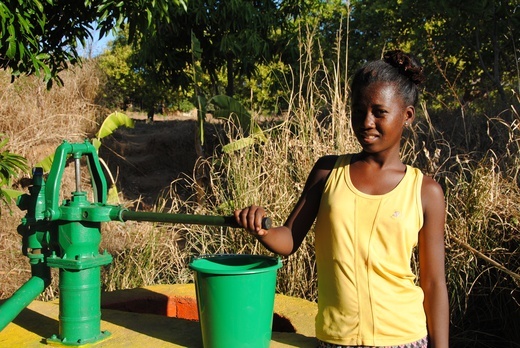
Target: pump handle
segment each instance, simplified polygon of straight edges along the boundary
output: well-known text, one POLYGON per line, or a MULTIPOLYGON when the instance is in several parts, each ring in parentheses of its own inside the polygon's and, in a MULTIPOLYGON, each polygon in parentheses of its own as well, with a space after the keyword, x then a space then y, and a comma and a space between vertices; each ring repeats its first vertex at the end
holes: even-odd
MULTIPOLYGON (((175 214, 151 212, 138 212, 127 210, 122 210, 119 215, 118 219, 121 221, 125 221, 129 220, 136 221, 161 222, 168 223, 175 223, 192 224, 205 225, 222 226, 236 228, 242 227, 236 222, 235 216, 215 216, 207 215, 185 214, 175 214)), ((262 228, 267 229, 271 228, 272 224, 272 220, 268 217, 264 217, 262 221, 262 228)))

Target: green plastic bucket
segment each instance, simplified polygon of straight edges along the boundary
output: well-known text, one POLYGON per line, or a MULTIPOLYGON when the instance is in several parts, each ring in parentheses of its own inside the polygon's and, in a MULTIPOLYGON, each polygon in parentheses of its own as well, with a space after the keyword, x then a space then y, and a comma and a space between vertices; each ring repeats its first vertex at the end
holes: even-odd
POLYGON ((281 260, 276 257, 253 255, 224 254, 197 257, 192 260, 189 266, 194 272, 196 292, 202 338, 204 348, 224 348, 237 347, 266 348, 270 346, 277 270, 281 267, 281 260))

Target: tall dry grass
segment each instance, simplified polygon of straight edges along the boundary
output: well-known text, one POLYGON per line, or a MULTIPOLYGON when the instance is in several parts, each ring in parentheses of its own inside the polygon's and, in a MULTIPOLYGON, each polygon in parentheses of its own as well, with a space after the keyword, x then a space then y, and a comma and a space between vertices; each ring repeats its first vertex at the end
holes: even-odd
POLYGON ((518 160, 520 133, 517 126, 520 119, 514 108, 507 111, 507 121, 501 116, 491 118, 479 113, 465 114, 472 119, 464 125, 469 129, 469 136, 461 136, 459 125, 461 114, 429 115, 425 107, 424 114, 411 138, 407 156, 414 164, 433 177, 444 187, 446 199, 446 270, 450 300, 452 331, 452 347, 516 347, 520 337, 520 226, 518 218, 520 211, 520 192, 518 184, 518 160))
POLYGON ((45 83, 34 77, 24 77, 17 80, 13 83, 10 82, 10 74, 6 71, 0 72, 0 130, 10 138, 10 150, 23 155, 33 164, 40 160, 46 155, 49 148, 54 148, 65 138, 71 141, 82 141, 94 130, 101 114, 99 106, 94 103, 99 87, 99 74, 94 63, 87 63, 81 68, 75 68, 63 73, 64 87, 57 87, 47 91, 45 83))
MULTIPOLYGON (((34 77, 21 77, 12 84, 9 71, 0 71, 0 132, 9 138, 8 147, 9 151, 23 156, 28 159, 29 166, 33 166, 47 156, 53 153, 57 146, 65 139, 74 142, 82 141, 94 132, 103 113, 102 109, 94 103, 99 87, 98 70, 93 62, 85 64, 82 68, 75 68, 63 73, 64 87, 56 87, 48 91, 43 82, 34 77)), ((11 213, 2 214, 1 222, 3 227, 0 233, 0 298, 8 296, 30 277, 30 267, 21 252, 21 238, 16 231, 16 227, 24 213, 13 207, 11 213)), ((68 174, 63 181, 64 190, 71 192, 66 187, 72 187, 73 179, 67 180, 68 174)), ((46 292, 44 297, 51 297, 55 295, 56 289, 55 283, 46 292)), ((16 183, 15 188, 23 190, 22 183, 16 183)))

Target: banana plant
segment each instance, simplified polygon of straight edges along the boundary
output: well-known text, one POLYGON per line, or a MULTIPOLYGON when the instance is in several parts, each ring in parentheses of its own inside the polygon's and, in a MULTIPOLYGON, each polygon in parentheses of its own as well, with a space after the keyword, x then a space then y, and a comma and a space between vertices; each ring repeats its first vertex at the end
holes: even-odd
MULTIPOLYGON (((92 139, 92 144, 98 151, 101 146, 101 139, 110 135, 117 129, 122 126, 130 128, 134 128, 134 121, 129 117, 125 114, 118 112, 114 112, 107 117, 102 124, 99 130, 96 134, 96 138, 92 139)), ((115 180, 108 166, 104 160, 100 156, 99 161, 104 167, 110 179, 110 185, 107 198, 107 203, 119 203, 119 197, 116 185, 115 184, 115 180)))
MULTIPOLYGON (((109 115, 104 121, 95 136, 91 141, 93 145, 98 151, 101 146, 101 139, 102 139, 110 135, 117 129, 122 126, 130 128, 134 128, 134 121, 124 113, 118 112, 116 111, 109 115)), ((99 158, 100 163, 102 164, 110 179, 110 185, 107 200, 108 203, 119 203, 119 197, 114 178, 105 161, 101 158, 99 158)), ((51 168, 54 157, 53 153, 35 165, 38 167, 43 167, 44 172, 48 172, 51 168)))
POLYGON ((213 104, 215 106, 214 117, 229 120, 240 129, 242 130, 244 137, 223 146, 223 151, 226 153, 230 153, 255 144, 266 142, 267 138, 258 124, 256 123, 251 115, 241 103, 230 97, 225 95, 218 95, 210 99, 209 104, 213 104))
MULTIPOLYGON (((7 137, 4 138, 4 134, 0 134, 0 138, 3 138, 0 142, 0 202, 6 205, 9 209, 11 201, 24 192, 7 188, 7 186, 11 186, 12 179, 18 175, 18 171, 27 172, 29 168, 26 158, 17 154, 12 153, 7 150, 3 150, 7 144, 9 140, 7 137)), ((0 204, 0 217, 2 212, 1 208, 2 204, 0 204)))

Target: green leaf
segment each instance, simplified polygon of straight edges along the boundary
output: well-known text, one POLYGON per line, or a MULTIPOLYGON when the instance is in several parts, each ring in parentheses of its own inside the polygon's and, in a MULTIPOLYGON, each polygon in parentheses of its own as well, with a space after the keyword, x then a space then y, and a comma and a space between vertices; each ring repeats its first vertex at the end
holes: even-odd
POLYGON ((107 204, 118 204, 120 203, 119 198, 117 187, 115 185, 111 185, 110 189, 108 191, 107 200, 107 204))
POLYGON ((6 54, 7 57, 10 58, 14 58, 16 53, 16 43, 13 37, 10 37, 8 40, 8 48, 6 54))
POLYGON ((31 31, 34 27, 25 17, 18 13, 17 14, 18 22, 20 23, 21 27, 22 30, 23 28, 23 32, 30 35, 31 31))
MULTIPOLYGON (((122 113, 118 112, 114 112, 107 117, 101 126, 100 129, 96 135, 97 138, 91 140, 94 147, 98 150, 101 145, 101 139, 111 134, 118 128, 121 126, 124 126, 132 128, 134 127, 134 121, 126 115, 122 113)), ((43 168, 44 172, 49 172, 51 168, 55 154, 51 154, 41 161, 34 166, 43 168)))
POLYGON ((251 130, 252 136, 253 136, 261 142, 264 143, 268 141, 268 139, 261 128, 258 124, 254 123, 252 127, 252 132, 251 130))
POLYGON ((201 144, 204 144, 204 126, 207 109, 207 102, 205 96, 201 95, 198 95, 197 98, 198 103, 197 108, 197 112, 198 130, 197 128, 199 139, 201 144))
MULTIPOLYGON (((9 185, 12 177, 17 176, 17 171, 20 170, 26 172, 28 169, 27 160, 22 156, 6 150, 0 153, 0 185, 9 185)), ((8 140, 7 136, 0 141, 0 149, 4 148, 7 144, 8 140)), ((0 134, 1 138, 5 135, 0 134)))
POLYGON ((22 61, 23 59, 25 54, 26 48, 22 43, 19 43, 18 46, 19 56, 22 61))
POLYGON ((35 73, 38 77, 40 74, 40 63, 35 56, 31 56, 30 58, 31 58, 34 67, 35 73))
POLYGON ((242 138, 231 143, 224 145, 222 149, 224 153, 230 153, 235 152, 246 147, 248 147, 254 145, 256 141, 255 141, 254 137, 245 137, 247 138, 242 138))
POLYGON ((51 56, 47 53, 40 53, 36 55, 36 58, 39 60, 43 60, 51 58, 49 57, 51 56))
POLYGON ((220 108, 214 112, 214 116, 217 118, 227 119, 231 119, 239 124, 237 124, 244 132, 244 134, 248 134, 250 130, 252 122, 252 118, 250 114, 244 106, 239 102, 232 98, 228 96, 223 95, 219 95, 212 98, 209 102, 220 108))
POLYGON ((235 152, 247 147, 252 146, 258 143, 265 143, 267 140, 267 138, 258 126, 259 131, 254 133, 248 137, 242 138, 231 143, 227 144, 223 146, 223 153, 230 153, 235 152))
POLYGON ((50 69, 47 65, 42 62, 40 62, 44 72, 44 79, 46 80, 50 80, 52 77, 52 73, 50 69))
POLYGON ((147 20, 148 26, 151 26, 153 15, 152 17, 152 12, 148 9, 146 10, 147 14, 147 20))
POLYGON ((11 189, 3 188, 4 189, 0 189, 1 193, 0 195, 6 198, 10 201, 12 200, 16 200, 19 196, 25 193, 26 192, 11 189))
POLYGON ((104 121, 96 135, 97 139, 101 139, 111 134, 118 128, 122 126, 133 128, 134 126, 134 121, 129 117, 125 114, 118 112, 114 112, 107 117, 104 121))
POLYGON ((44 172, 49 172, 51 168, 53 162, 54 156, 54 154, 51 154, 41 161, 36 164, 35 167, 40 167, 42 168, 44 172))
POLYGON ((201 59, 202 55, 202 51, 201 47, 200 42, 197 38, 193 31, 191 31, 191 46, 192 52, 194 59, 194 61, 198 61, 201 59))
POLYGON ((101 142, 98 138, 94 138, 93 140, 92 138, 92 143, 96 150, 100 150, 99 149, 101 146, 101 142))
POLYGON ((37 7, 40 12, 43 12, 44 8, 41 2, 37 0, 32 0, 33 2, 37 7))
MULTIPOLYGON (((0 141, 0 149, 1 149, 8 143, 9 139, 10 138, 4 138, 4 139, 0 141)), ((0 135, 4 135, 2 134, 0 134, 0 135)))

